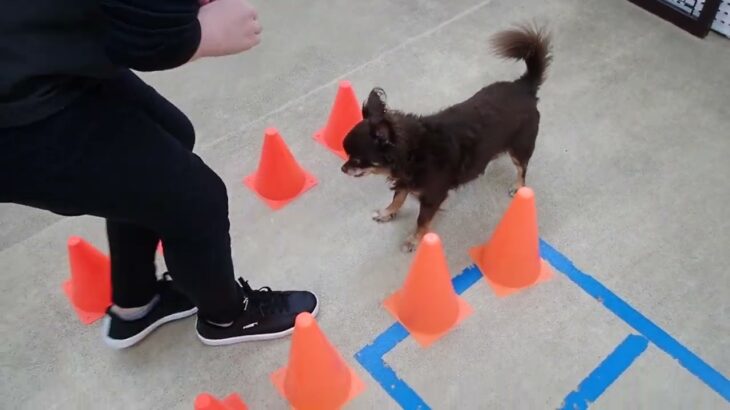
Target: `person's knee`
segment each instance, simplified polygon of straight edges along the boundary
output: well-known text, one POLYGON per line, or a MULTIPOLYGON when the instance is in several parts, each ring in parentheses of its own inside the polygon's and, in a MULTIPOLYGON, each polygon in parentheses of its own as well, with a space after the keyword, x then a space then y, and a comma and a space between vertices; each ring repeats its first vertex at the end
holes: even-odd
POLYGON ((227 189, 224 183, 217 174, 200 161, 193 175, 189 179, 180 181, 182 187, 176 198, 170 198, 168 210, 171 217, 167 217, 167 233, 175 235, 193 235, 203 237, 209 237, 228 232, 229 227, 228 212, 228 200, 227 189))
POLYGON ((190 120, 186 116, 182 115, 182 117, 179 121, 179 126, 177 132, 175 136, 180 142, 187 150, 192 151, 194 147, 196 141, 196 137, 194 127, 190 120))
POLYGON ((206 167, 207 171, 205 177, 198 186, 194 195, 193 207, 193 211, 196 216, 201 219, 201 223, 211 229, 219 230, 222 229, 228 229, 228 200, 227 189, 221 178, 214 172, 206 167))

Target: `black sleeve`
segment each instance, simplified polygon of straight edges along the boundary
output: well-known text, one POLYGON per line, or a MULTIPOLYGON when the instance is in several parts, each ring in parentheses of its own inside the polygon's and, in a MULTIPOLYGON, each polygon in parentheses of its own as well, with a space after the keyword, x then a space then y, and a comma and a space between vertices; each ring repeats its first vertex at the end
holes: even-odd
POLYGON ((107 55, 114 64, 141 71, 157 71, 177 67, 189 61, 199 46, 201 31, 197 16, 200 7, 197 0, 100 0, 101 9, 106 19, 105 47, 107 55))

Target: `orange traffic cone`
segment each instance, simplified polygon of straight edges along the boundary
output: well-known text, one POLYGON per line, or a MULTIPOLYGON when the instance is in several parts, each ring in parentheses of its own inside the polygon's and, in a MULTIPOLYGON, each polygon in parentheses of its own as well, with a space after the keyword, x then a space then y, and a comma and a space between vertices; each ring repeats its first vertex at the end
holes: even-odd
POLYGON ((348 132, 359 122, 363 119, 361 106, 349 81, 341 81, 339 87, 328 121, 325 127, 315 134, 315 139, 343 159, 347 160, 347 155, 344 150, 343 145, 343 141, 348 132))
POLYGON ((403 287, 384 302, 386 309, 408 330, 418 343, 425 348, 447 333, 471 313, 472 309, 454 290, 440 239, 436 234, 430 233, 425 235, 418 248, 409 272, 403 287))
POLYGON ((257 171, 245 178, 244 183, 252 190, 268 205, 273 209, 279 209, 298 197, 317 184, 316 179, 301 167, 291 153, 278 131, 274 128, 268 128, 265 132, 265 138, 257 171))
POLYGON ((525 187, 519 189, 504 216, 497 226, 490 240, 484 245, 473 248, 470 252, 471 258, 478 266, 495 293, 499 296, 505 296, 537 283, 547 280, 552 277, 552 271, 549 265, 540 258, 536 205, 532 189, 525 187))
POLYGON ((282 395, 288 400, 292 407, 298 410, 328 410, 339 409, 364 390, 364 385, 352 369, 351 370, 322 332, 311 314, 307 313, 302 313, 297 316, 291 344, 288 366, 278 370, 271 375, 272 381, 282 395))
POLYGON ((198 395, 193 406, 195 410, 248 410, 248 406, 244 403, 238 394, 232 394, 228 396, 222 401, 220 401, 208 393, 203 393, 198 395))
POLYGON ((109 258, 84 240, 78 237, 71 237, 68 241, 68 250, 71 278, 63 283, 63 290, 71 302, 80 320, 85 324, 90 324, 105 315, 106 310, 111 304, 111 270, 109 258))

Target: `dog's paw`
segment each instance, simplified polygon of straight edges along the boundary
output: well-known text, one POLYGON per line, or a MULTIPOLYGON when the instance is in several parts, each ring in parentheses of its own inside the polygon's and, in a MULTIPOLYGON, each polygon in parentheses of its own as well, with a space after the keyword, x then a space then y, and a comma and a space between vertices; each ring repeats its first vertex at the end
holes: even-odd
POLYGON ((378 210, 373 212, 372 217, 373 220, 379 223, 383 223, 391 221, 395 218, 396 214, 395 212, 390 212, 386 210, 378 210))
POLYGON ((419 241, 416 237, 412 236, 411 236, 402 244, 401 248, 402 252, 406 253, 410 253, 414 251, 418 247, 419 241))

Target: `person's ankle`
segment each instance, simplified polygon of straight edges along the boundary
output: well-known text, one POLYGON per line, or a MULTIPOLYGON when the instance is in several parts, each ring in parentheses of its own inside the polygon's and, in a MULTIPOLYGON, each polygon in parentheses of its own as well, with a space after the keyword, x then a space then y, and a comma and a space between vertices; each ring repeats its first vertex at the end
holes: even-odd
POLYGON ((128 321, 132 321, 140 319, 147 315, 156 305, 160 299, 160 295, 156 295, 146 304, 141 306, 128 308, 120 307, 116 305, 112 305, 110 309, 116 316, 123 320, 128 321))

